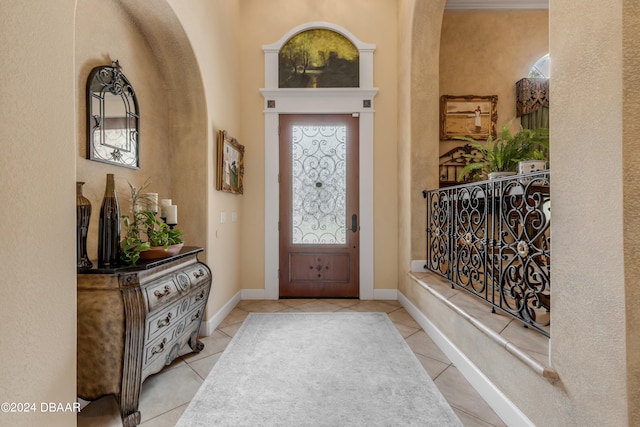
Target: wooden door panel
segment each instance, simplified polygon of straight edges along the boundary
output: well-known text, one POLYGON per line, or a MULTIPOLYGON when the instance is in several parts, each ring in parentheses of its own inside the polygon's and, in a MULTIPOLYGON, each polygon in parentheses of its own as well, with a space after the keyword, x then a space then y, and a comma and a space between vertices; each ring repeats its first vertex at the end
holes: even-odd
POLYGON ((280 115, 280 280, 280 297, 357 297, 359 293, 359 229, 353 226, 352 217, 359 215, 358 180, 358 162, 359 128, 358 118, 350 115, 280 115))
POLYGON ((350 254, 303 254, 290 254, 290 281, 339 282, 347 283, 350 279, 350 272, 349 268, 350 262, 350 254))

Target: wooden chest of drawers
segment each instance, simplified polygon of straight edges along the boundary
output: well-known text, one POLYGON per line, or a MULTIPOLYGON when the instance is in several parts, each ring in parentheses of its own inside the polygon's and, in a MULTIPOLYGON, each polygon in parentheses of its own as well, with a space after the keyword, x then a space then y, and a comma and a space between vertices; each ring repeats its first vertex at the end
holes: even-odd
POLYGON ((151 262, 142 262, 136 267, 79 271, 77 285, 77 392, 79 397, 86 400, 93 400, 109 394, 115 395, 119 402, 124 427, 134 426, 140 424, 139 397, 142 382, 150 375, 156 373, 180 355, 201 351, 204 346, 198 339, 198 333, 204 313, 211 286, 211 273, 208 267, 196 258, 202 248, 184 247, 179 255, 151 262))

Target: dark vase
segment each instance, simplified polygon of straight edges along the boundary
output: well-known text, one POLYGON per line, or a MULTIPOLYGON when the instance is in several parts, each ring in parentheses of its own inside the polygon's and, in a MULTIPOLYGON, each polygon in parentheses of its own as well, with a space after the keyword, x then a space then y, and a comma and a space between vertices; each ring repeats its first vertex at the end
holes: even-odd
POLYGON ((98 248, 98 264, 99 268, 114 268, 119 266, 120 260, 120 237, 121 231, 119 206, 116 194, 113 174, 107 174, 106 188, 101 207, 99 221, 98 248))
POLYGON ((76 182, 76 197, 77 219, 77 268, 82 269, 90 269, 93 265, 91 261, 89 260, 87 252, 87 237, 92 207, 90 202, 87 198, 83 196, 82 189, 84 182, 76 182))

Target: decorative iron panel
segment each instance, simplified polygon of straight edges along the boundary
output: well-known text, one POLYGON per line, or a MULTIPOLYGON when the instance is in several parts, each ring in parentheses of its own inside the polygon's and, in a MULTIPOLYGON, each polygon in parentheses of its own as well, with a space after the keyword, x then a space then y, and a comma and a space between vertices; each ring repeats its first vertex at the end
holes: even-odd
POLYGON ((346 239, 346 125, 338 126, 293 126, 292 131, 292 244, 308 244, 345 245, 346 239))
POLYGON ((491 307, 511 316, 549 337, 550 317, 551 270, 550 255, 551 244, 550 237, 551 224, 550 211, 550 179, 549 170, 533 173, 428 191, 424 192, 427 203, 427 269, 441 275, 456 287, 464 290, 486 301, 491 307))

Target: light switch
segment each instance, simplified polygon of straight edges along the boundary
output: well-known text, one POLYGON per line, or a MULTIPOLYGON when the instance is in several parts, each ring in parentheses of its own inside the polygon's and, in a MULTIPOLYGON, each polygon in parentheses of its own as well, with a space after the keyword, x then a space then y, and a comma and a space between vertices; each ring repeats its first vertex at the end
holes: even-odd
POLYGON ((226 212, 221 212, 220 217, 220 221, 221 223, 225 223, 227 219, 227 217, 226 212))
POLYGON ((237 214, 236 212, 232 212, 231 217, 232 222, 237 222, 237 214))

